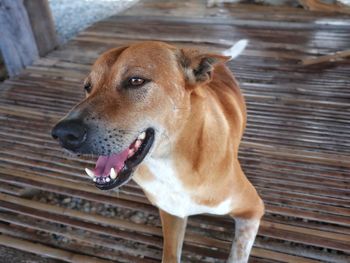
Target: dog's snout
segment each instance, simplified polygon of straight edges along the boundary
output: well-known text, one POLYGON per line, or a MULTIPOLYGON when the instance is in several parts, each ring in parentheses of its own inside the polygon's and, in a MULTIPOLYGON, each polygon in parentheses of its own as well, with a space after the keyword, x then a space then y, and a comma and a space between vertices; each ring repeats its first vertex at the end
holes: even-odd
POLYGON ((75 150, 79 148, 85 142, 87 135, 87 127, 82 121, 78 120, 64 120, 55 125, 55 126, 52 130, 52 136, 54 139, 58 139, 62 146, 67 149, 71 150, 75 150))

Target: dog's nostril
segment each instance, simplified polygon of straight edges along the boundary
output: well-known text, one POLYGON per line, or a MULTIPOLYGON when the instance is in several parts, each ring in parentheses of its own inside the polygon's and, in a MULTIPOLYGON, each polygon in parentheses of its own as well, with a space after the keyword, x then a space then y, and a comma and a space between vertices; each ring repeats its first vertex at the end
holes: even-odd
POLYGON ((51 134, 52 138, 56 140, 59 139, 59 134, 58 136, 59 131, 58 130, 57 125, 52 129, 51 134))
POLYGON ((72 134, 68 134, 67 137, 68 140, 70 141, 74 141, 79 140, 79 138, 72 134))
POLYGON ((70 119, 72 120, 65 120, 60 122, 53 128, 52 132, 52 136, 54 139, 58 139, 62 146, 68 149, 73 150, 77 149, 78 148, 85 142, 87 135, 87 126, 80 120, 74 120, 70 119))

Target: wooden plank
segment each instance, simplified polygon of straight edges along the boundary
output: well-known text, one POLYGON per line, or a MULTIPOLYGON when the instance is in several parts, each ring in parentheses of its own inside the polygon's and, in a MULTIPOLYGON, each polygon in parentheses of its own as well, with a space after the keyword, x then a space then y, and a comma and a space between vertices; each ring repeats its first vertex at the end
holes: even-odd
POLYGON ((32 253, 46 256, 52 258, 62 260, 66 262, 77 263, 111 263, 111 261, 104 260, 96 258, 93 258, 69 252, 65 250, 61 250, 42 245, 34 243, 17 238, 15 238, 2 234, 0 237, 0 244, 6 246, 32 253))
POLYGON ((326 3, 319 0, 299 0, 299 1, 304 8, 313 11, 333 12, 341 13, 350 14, 350 8, 347 6, 338 1, 337 1, 334 3, 326 3))
POLYGON ((306 58, 301 61, 301 64, 305 66, 313 65, 322 63, 327 62, 334 62, 340 59, 342 59, 350 56, 350 50, 346 50, 344 51, 339 51, 333 54, 326 55, 314 58, 306 58))
MULTIPOLYGON (((57 235, 73 240, 83 243, 91 245, 93 247, 103 247, 108 248, 114 250, 118 250, 123 251, 125 255, 129 255, 128 260, 133 263, 154 262, 155 260, 150 261, 136 256, 140 254, 140 253, 131 247, 125 244, 116 242, 112 236, 107 237, 108 231, 103 232, 104 235, 87 232, 89 233, 84 233, 78 228, 68 228, 48 223, 48 222, 36 220, 28 217, 23 217, 19 218, 14 215, 0 213, 0 220, 6 222, 7 222, 13 226, 19 226, 35 230, 57 235)), ((154 258, 158 260, 160 259, 160 254, 155 251, 151 248, 143 249, 141 247, 143 257, 154 258)))
POLYGON ((313 12, 311 14, 309 11, 297 9, 289 6, 248 5, 241 3, 233 3, 235 4, 226 3, 224 7, 218 7, 206 8, 201 1, 188 1, 164 2, 160 3, 156 1, 142 1, 141 3, 125 11, 124 14, 134 16, 134 15, 145 16, 182 17, 201 17, 208 18, 219 17, 223 18, 232 17, 242 17, 246 19, 255 19, 266 20, 267 18, 270 20, 281 20, 294 22, 295 21, 312 21, 318 17, 337 18, 338 14, 313 12), (250 16, 246 16, 248 12, 250 16))
POLYGON ((39 55, 35 40, 27 14, 22 0, 0 0, 0 28, 1 26, 0 45, 1 51, 10 77, 17 75, 27 66, 33 63, 33 61, 37 59, 39 55))
MULTIPOLYGON (((350 235, 345 235, 333 233, 328 233, 324 231, 314 230, 303 230, 303 228, 293 227, 286 225, 279 224, 268 222, 263 222, 261 226, 261 232, 263 235, 268 228, 269 234, 271 229, 278 227, 279 230, 275 232, 287 231, 288 233, 293 232, 299 234, 304 234, 306 231, 308 234, 308 239, 302 237, 299 241, 305 242, 308 244, 311 237, 315 237, 313 242, 317 241, 324 245, 329 242, 327 247, 332 248, 340 248, 345 249, 344 243, 350 242, 350 235)), ((64 191, 61 186, 61 190, 54 190, 54 185, 63 185, 63 183, 54 183, 51 187, 47 185, 45 187, 45 178, 39 179, 38 177, 38 183, 41 182, 40 189, 47 190, 52 190, 58 193, 65 193, 69 195, 78 196, 84 198, 88 198, 88 188, 85 193, 81 191, 80 195, 77 191, 64 191)), ((116 200, 112 198, 104 198, 95 196, 96 197, 90 200, 101 201, 105 203, 111 202, 111 204, 120 205, 120 201, 116 200)), ((19 182, 23 181, 17 177, 13 179, 13 182, 21 183, 19 182)), ((145 206, 144 207, 138 206, 143 211, 152 212, 151 210, 147 210, 145 206)), ((26 184, 34 186, 36 184, 32 182, 26 184)), ((120 194, 119 198, 123 198, 123 194, 120 194)), ((128 208, 134 208, 136 207, 125 206, 128 208)), ((269 211, 269 206, 267 206, 267 211, 269 211)), ((23 201, 23 203, 27 203, 27 201, 23 201)), ((134 203, 137 200, 133 199, 134 203)), ((296 238, 295 236, 290 238, 296 238)), ((65 184, 68 186, 70 184, 65 184)), ((295 241, 295 239, 292 240, 295 241)))
POLYGON ((15 185, 6 183, 2 183, 0 186, 0 192, 7 193, 5 194, 10 194, 18 196, 20 196, 22 191, 23 191, 23 189, 22 187, 18 187, 18 185, 15 185))
MULTIPOLYGON (((6 200, 7 203, 1 203, 4 208, 14 212, 18 211, 19 213, 45 220, 45 219, 58 222, 64 222, 76 225, 74 222, 75 219, 63 219, 67 216, 86 221, 101 222, 104 226, 106 228, 110 226, 115 226, 128 229, 129 230, 134 231, 137 224, 133 224, 133 226, 129 223, 116 224, 112 223, 116 219, 108 219, 104 218, 102 222, 96 219, 102 217, 95 215, 90 215, 69 209, 58 209, 50 205, 41 204, 37 202, 22 200, 22 201, 6 198, 4 195, 0 194, 2 200, 6 200), (56 214, 55 216, 48 214, 48 212, 56 214), (35 213, 30 210, 37 209, 35 213), (63 213, 58 211, 60 210, 64 211, 63 213)), ((211 247, 221 248, 227 250, 229 246, 228 243, 203 236, 199 236, 188 231, 186 235, 186 242, 192 242, 211 247)), ((279 257, 282 262, 290 262, 289 260, 298 259, 302 262, 313 262, 312 260, 304 259, 297 256, 288 255, 272 251, 267 251, 264 249, 254 249, 252 255, 259 257, 265 255, 269 255, 275 257, 279 257)), ((140 232, 147 231, 149 234, 162 235, 157 231, 148 232, 148 228, 144 227, 138 226, 140 232)), ((114 230, 108 230, 111 235, 114 230)), ((87 229, 91 230, 94 228, 90 227, 87 229)), ((128 237, 132 239, 132 236, 128 237)), ((209 252, 209 254, 215 252, 209 252)))
MULTIPOLYGON (((97 257, 113 261, 113 262, 120 263, 120 262, 125 263, 133 262, 142 263, 143 261, 138 258, 130 256, 131 255, 121 253, 121 251, 108 249, 92 246, 86 242, 80 242, 78 243, 73 240, 68 240, 68 244, 64 242, 55 242, 47 233, 35 231, 35 229, 27 228, 14 224, 10 225, 6 223, 0 223, 0 232, 11 237, 22 239, 29 241, 32 243, 34 243, 52 247, 65 251, 73 252, 77 254, 82 254, 93 259, 97 257), (67 249, 67 245, 69 245, 69 249, 67 249)), ((145 261, 151 263, 159 262, 150 259, 146 259, 145 261)), ((57 235, 56 235, 56 237, 62 237, 57 235)))

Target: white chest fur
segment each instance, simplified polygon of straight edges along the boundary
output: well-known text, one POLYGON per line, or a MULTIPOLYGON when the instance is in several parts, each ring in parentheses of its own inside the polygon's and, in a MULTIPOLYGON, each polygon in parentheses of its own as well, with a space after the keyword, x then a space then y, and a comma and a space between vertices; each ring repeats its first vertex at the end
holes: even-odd
POLYGON ((226 214, 230 212, 232 208, 230 198, 215 206, 211 207, 199 204, 193 201, 191 197, 191 192, 184 187, 182 183, 178 178, 173 167, 171 160, 167 159, 157 160, 149 158, 145 163, 155 177, 155 180, 145 181, 140 181, 136 179, 135 180, 144 190, 151 194, 154 199, 153 202, 161 209, 173 215, 180 217, 184 217, 196 214, 206 213, 217 214, 226 214))

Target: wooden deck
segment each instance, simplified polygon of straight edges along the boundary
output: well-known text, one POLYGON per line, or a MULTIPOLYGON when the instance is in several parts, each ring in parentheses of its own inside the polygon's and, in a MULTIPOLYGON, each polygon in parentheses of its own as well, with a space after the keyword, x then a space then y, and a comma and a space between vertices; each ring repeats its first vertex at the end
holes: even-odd
MULTIPOLYGON (((301 58, 348 49, 350 45, 350 17, 329 15, 288 8, 270 8, 248 5, 227 5, 223 8, 206 9, 204 4, 193 1, 157 4, 143 1, 123 14, 95 24, 66 45, 46 56, 27 69, 17 78, 6 81, 0 88, 0 239, 0 244, 71 262, 159 262, 161 255, 161 228, 159 224, 153 225, 132 222, 116 214, 99 215, 40 201, 40 194, 50 192, 61 194, 63 198, 79 198, 109 205, 121 211, 130 209, 158 217, 157 209, 149 204, 142 192, 134 183, 130 183, 118 192, 103 192, 94 187, 83 173, 83 167, 92 161, 68 156, 50 137, 50 127, 83 96, 82 80, 99 54, 109 48, 147 39, 170 41, 180 46, 195 46, 215 51, 223 50, 244 37, 251 41, 244 54, 229 64, 240 82, 248 105, 248 125, 240 152, 240 159, 246 173, 265 201, 267 210, 252 253, 251 262, 350 262, 350 60, 310 67, 302 67, 298 63, 301 58), (42 189, 38 196, 26 194, 28 189, 42 189)), ((202 215, 190 218, 184 247, 183 262, 225 262, 233 235, 234 224, 230 218, 202 215)))

